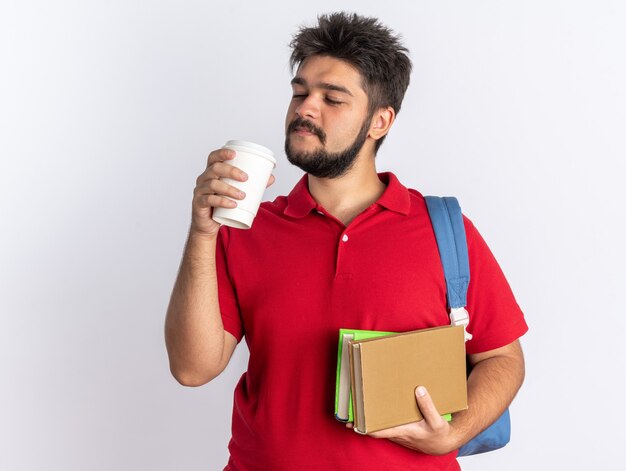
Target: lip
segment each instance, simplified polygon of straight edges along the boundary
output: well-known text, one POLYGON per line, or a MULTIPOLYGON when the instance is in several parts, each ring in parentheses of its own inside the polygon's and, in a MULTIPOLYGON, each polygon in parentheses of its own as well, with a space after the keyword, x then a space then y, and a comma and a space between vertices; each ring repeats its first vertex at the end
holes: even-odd
POLYGON ((296 129, 292 132, 294 133, 301 136, 315 136, 316 134, 312 132, 305 129, 299 128, 301 129, 296 129))

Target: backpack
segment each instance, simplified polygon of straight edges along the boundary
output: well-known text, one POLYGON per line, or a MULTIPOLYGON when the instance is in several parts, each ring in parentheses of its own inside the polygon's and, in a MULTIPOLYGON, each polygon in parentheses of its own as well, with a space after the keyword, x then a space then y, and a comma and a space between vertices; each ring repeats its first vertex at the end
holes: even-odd
MULTIPOLYGON (((469 315, 466 309, 467 290, 470 278, 468 252, 463 220, 460 205, 455 197, 445 197, 425 196, 426 203, 435 235, 446 282, 446 296, 452 325, 462 325, 466 328, 469 322, 469 315)), ((510 441, 510 417, 508 408, 494 423, 458 450, 458 456, 465 456, 492 451, 503 447, 510 441)), ((471 335, 465 330, 465 341, 471 339, 471 335)))

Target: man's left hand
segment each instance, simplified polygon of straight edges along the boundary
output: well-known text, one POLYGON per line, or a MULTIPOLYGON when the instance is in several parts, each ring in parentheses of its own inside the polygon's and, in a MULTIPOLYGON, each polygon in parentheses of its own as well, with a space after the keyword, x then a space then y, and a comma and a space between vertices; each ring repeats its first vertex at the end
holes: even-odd
POLYGON ((374 438, 386 438, 405 447, 433 455, 441 455, 449 453, 455 450, 459 447, 458 439, 455 435, 454 427, 439 414, 426 388, 419 386, 415 391, 417 404, 423 416, 423 420, 367 434, 374 438))

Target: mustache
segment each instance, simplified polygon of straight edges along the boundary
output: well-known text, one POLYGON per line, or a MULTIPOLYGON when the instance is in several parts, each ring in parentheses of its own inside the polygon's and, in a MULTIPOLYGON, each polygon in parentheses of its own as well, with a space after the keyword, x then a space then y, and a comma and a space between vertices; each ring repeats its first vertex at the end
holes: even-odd
POLYGON ((290 123, 287 129, 288 134, 293 132, 299 129, 303 129, 310 132, 314 133, 320 140, 322 144, 325 144, 326 139, 326 135, 324 131, 320 128, 316 126, 311 122, 300 117, 297 117, 290 123))

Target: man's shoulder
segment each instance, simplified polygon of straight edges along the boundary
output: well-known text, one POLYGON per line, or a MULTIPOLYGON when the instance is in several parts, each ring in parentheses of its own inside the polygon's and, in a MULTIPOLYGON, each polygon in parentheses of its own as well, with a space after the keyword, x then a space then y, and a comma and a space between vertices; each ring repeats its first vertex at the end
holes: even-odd
POLYGON ((284 195, 279 195, 274 200, 270 201, 265 201, 260 204, 260 210, 268 211, 274 213, 278 212, 283 213, 288 203, 288 196, 284 195))
POLYGON ((245 232, 253 233, 255 228, 259 228, 261 226, 265 228, 274 224, 279 220, 286 217, 285 212, 289 204, 289 200, 287 196, 281 195, 270 201, 265 201, 261 203, 255 217, 251 230, 245 232))

